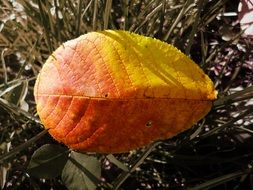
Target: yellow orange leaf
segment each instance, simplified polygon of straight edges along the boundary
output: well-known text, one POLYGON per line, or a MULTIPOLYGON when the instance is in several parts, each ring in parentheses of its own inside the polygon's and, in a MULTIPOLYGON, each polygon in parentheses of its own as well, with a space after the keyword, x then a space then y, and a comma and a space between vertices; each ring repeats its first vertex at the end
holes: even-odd
POLYGON ((124 31, 107 30, 99 32, 91 32, 69 41, 60 46, 48 59, 44 65, 37 79, 34 92, 38 113, 45 127, 54 138, 75 150, 107 153, 124 152, 144 146, 156 140, 169 138, 189 128, 208 113, 216 96, 213 83, 193 61, 174 47, 158 40, 124 31))

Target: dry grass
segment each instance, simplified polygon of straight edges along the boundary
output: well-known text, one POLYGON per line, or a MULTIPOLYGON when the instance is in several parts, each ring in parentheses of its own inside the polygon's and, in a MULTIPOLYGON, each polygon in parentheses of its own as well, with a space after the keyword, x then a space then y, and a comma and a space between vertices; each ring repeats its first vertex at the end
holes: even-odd
POLYGON ((93 30, 114 29, 122 29, 157 38, 173 44, 190 56, 198 63, 213 80, 219 93, 219 99, 214 103, 214 107, 208 116, 187 132, 157 145, 151 153, 144 150, 134 151, 128 154, 116 155, 117 159, 129 166, 132 175, 111 164, 104 162, 102 175, 105 180, 116 187, 120 185, 122 189, 183 189, 187 187, 195 190, 211 188, 224 189, 253 189, 252 180, 252 134, 253 106, 252 102, 253 94, 252 82, 253 42, 248 38, 242 37, 235 17, 224 16, 225 12, 237 11, 237 5, 229 1, 179 0, 142 0, 132 1, 65 0, 35 1, 23 0, 9 1, 0 1, 0 51, 1 55, 0 74, 0 173, 0 186, 5 189, 27 188, 41 189, 45 188, 62 189, 62 184, 58 178, 50 181, 35 179, 26 174, 26 168, 32 153, 41 145, 47 143, 55 143, 50 137, 46 135, 37 117, 33 95, 33 87, 36 77, 48 55, 63 42, 93 30))

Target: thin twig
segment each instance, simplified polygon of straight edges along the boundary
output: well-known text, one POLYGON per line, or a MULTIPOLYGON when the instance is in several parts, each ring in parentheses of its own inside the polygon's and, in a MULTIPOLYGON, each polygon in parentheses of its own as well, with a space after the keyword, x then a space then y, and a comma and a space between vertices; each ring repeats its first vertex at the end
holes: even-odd
POLYGON ((237 127, 237 128, 245 131, 249 133, 253 134, 253 131, 249 129, 242 126, 241 126, 237 127))

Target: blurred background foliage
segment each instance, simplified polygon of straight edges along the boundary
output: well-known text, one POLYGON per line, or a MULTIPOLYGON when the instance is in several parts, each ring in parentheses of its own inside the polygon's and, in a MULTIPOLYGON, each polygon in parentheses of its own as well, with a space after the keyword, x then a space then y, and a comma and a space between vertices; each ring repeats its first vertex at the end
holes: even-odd
MULTIPOLYGON (((90 31, 108 29, 122 29, 157 38, 172 44, 191 57, 212 78, 219 93, 218 100, 214 102, 214 106, 212 110, 204 119, 187 131, 171 139, 155 144, 148 153, 146 148, 123 154, 114 155, 118 164, 112 164, 116 161, 100 155, 102 166, 102 180, 120 189, 229 189, 253 189, 253 177, 252 173, 253 155, 253 129, 253 90, 252 85, 253 77, 253 40, 252 36, 245 35, 238 20, 238 0, 232 2, 227 0, 82 0, 0 0, 0 142, 0 184, 2 189, 65 189, 60 178, 49 180, 35 178, 29 175, 26 168, 33 152, 41 146, 48 143, 57 144, 44 130, 36 114, 33 90, 35 80, 44 62, 54 49, 67 40, 74 38, 90 31), (126 165, 130 171, 122 170, 126 165)), ((107 189, 101 185, 98 189, 107 189)))

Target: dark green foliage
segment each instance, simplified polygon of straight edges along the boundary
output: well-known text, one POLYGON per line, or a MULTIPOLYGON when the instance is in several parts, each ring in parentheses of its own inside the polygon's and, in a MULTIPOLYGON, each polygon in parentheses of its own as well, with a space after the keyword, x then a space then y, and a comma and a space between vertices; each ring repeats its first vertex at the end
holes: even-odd
POLYGON ((61 145, 46 144, 37 149, 32 156, 28 166, 27 167, 27 171, 30 176, 38 178, 48 179, 52 179, 61 176, 62 182, 69 190, 72 190, 83 189, 91 190, 96 188, 100 184, 101 170, 101 165, 97 158, 93 156, 89 156, 84 154, 75 152, 71 152, 65 147, 59 146, 61 145))
POLYGON ((252 133, 253 109, 252 105, 253 91, 252 86, 253 66, 253 39, 243 35, 236 16, 225 16, 228 12, 236 13, 239 1, 205 0, 113 0, 44 0, 2 0, 0 4, 0 153, 0 187, 4 189, 65 189, 65 185, 70 189, 74 189, 80 186, 87 187, 93 184, 99 185, 97 189, 188 189, 245 189, 253 189, 252 180, 252 165, 253 157, 252 148, 253 140, 252 133), (201 121, 188 131, 173 138, 162 142, 156 143, 147 148, 113 156, 97 155, 89 156, 82 154, 71 152, 71 156, 67 157, 68 150, 58 145, 51 145, 46 149, 41 145, 57 143, 43 129, 37 116, 33 94, 33 88, 36 77, 49 54, 63 42, 93 30, 108 29, 122 29, 157 38, 173 44, 187 54, 202 67, 205 72, 212 78, 219 93, 218 100, 214 102, 214 106, 210 113, 201 121), (59 164, 54 174, 49 176, 43 165, 51 162, 59 164), (58 177, 48 180, 33 177, 26 173, 34 174, 38 177, 52 177, 60 174, 63 166, 63 173, 58 177), (35 165, 34 160, 39 160, 44 164, 35 165), (43 154, 50 150, 50 155, 43 154), (101 178, 99 162, 101 164, 101 178), (63 157, 59 163, 59 157, 63 157), (44 163, 45 159, 50 162, 44 163))
POLYGON ((58 145, 54 145, 46 144, 36 150, 32 156, 28 166, 27 168, 27 172, 31 175, 36 177, 41 178, 49 179, 54 178, 60 175, 68 159, 69 150, 66 148, 62 147, 58 145))
POLYGON ((62 172, 61 177, 64 185, 70 190, 80 190, 78 189, 89 190, 96 189, 96 185, 100 184, 101 170, 101 165, 99 161, 94 157, 86 155, 80 153, 72 152, 62 172))

